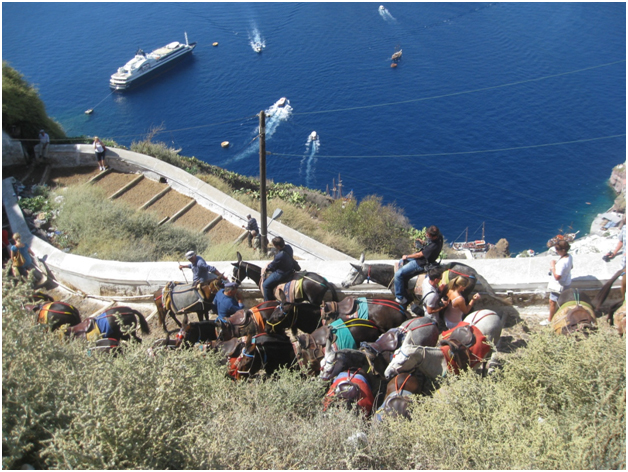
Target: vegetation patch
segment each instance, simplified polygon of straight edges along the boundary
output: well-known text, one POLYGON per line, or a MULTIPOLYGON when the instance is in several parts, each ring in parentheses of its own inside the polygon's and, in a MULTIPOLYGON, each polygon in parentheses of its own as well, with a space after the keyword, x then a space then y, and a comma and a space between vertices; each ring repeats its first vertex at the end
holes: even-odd
POLYGON ((285 370, 272 379, 243 382, 229 381, 216 355, 195 349, 178 352, 161 352, 154 358, 148 357, 145 345, 125 344, 123 356, 87 354, 89 345, 80 341, 63 341, 34 324, 33 316, 22 309, 30 290, 3 278, 2 368, 3 404, 2 440, 3 469, 16 469, 27 463, 37 468, 72 469, 611 469, 626 468, 625 377, 626 341, 607 327, 581 340, 546 332, 531 335, 527 346, 509 357, 501 373, 485 379, 469 374, 447 379, 432 397, 416 397, 412 420, 390 419, 375 424, 340 408, 322 412, 322 399, 329 384, 285 370))

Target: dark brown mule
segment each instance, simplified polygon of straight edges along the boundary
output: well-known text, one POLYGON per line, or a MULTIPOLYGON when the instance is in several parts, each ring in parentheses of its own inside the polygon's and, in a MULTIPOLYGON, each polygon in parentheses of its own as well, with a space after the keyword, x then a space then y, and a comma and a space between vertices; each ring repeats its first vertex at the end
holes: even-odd
POLYGON ((187 323, 184 318, 184 322, 176 337, 175 348, 186 347, 191 347, 198 343, 208 343, 217 340, 216 327, 216 322, 213 320, 207 320, 187 323))
MULTIPOLYGON (((336 290, 334 285, 318 274, 311 272, 295 272, 291 280, 298 280, 303 279, 302 291, 303 293, 303 298, 292 300, 294 302, 308 302, 318 306, 322 304, 324 297, 328 291, 331 293, 332 300, 338 301, 336 290)), ((238 259, 236 263, 231 263, 234 267, 233 276, 240 285, 246 278, 251 278, 259 288, 262 274, 260 267, 242 260, 241 254, 238 251, 237 255, 238 259)))
POLYGON ((266 319, 266 332, 271 333, 279 333, 283 332, 289 327, 295 335, 297 329, 310 334, 322 325, 320 306, 309 303, 288 303, 283 292, 279 291, 281 301, 266 319))
POLYGON ((249 309, 245 309, 239 310, 224 321, 219 319, 215 320, 219 340, 226 341, 236 337, 242 337, 250 334, 254 336, 266 332, 266 322, 271 313, 279 306, 279 302, 275 301, 267 301, 259 304, 249 309))
POLYGON ((134 339, 141 343, 141 339, 137 337, 136 330, 129 333, 123 333, 122 326, 126 329, 139 326, 143 334, 149 334, 150 330, 144 316, 139 312, 127 306, 110 308, 98 316, 89 318, 78 324, 69 328, 67 334, 73 337, 79 337, 83 338, 97 340, 103 337, 118 340, 116 341, 134 339), (102 327, 106 327, 104 333, 102 327))
POLYGON ((342 309, 338 311, 332 311, 335 305, 327 303, 321 311, 325 311, 325 320, 331 320, 341 319, 345 322, 352 319, 358 319, 362 313, 379 328, 382 333, 399 326, 409 318, 408 314, 403 306, 395 301, 380 299, 358 299, 354 301, 354 305, 349 313, 342 313, 342 309))
POLYGON ((254 337, 250 335, 247 336, 245 345, 235 363, 236 375, 236 379, 247 379, 263 371, 267 375, 271 375, 282 367, 289 367, 293 365, 295 361, 295 355, 292 344, 289 339, 285 334, 279 335, 271 335, 264 333, 254 337))
POLYGON ((607 318, 609 323, 616 326, 621 336, 626 332, 626 303, 625 299, 626 289, 626 285, 625 268, 621 268, 607 281, 597 294, 592 303, 593 308, 597 317, 602 316, 602 305, 608 296, 616 279, 623 275, 621 290, 622 299, 609 308, 607 318))
POLYGON ((64 302, 53 302, 55 301, 32 307, 37 316, 37 322, 40 324, 48 325, 53 332, 64 325, 74 326, 81 323, 81 318, 78 310, 71 305, 64 302))
POLYGON ((166 325, 166 317, 169 316, 174 320, 178 327, 182 326, 176 315, 179 314, 196 313, 198 317, 198 321, 208 320, 213 301, 216 294, 223 286, 222 279, 217 278, 205 284, 202 284, 197 287, 191 284, 183 284, 176 282, 170 282, 164 287, 154 292, 153 297, 154 302, 157 309, 160 323, 165 332, 168 332, 166 325))
POLYGON ((421 393, 425 385, 426 381, 422 374, 414 375, 407 373, 403 373, 397 375, 388 382, 384 399, 382 406, 377 412, 375 418, 378 420, 382 420, 385 414, 395 417, 400 415, 410 420, 410 413, 408 410, 409 405, 412 401, 413 395, 421 393))

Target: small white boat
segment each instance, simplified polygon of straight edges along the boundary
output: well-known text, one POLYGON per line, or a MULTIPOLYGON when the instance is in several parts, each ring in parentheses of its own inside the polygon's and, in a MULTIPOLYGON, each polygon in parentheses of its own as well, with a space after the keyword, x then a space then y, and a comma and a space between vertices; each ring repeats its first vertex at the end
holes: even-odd
POLYGON ((277 103, 277 107, 281 107, 285 106, 287 100, 286 97, 281 97, 277 103))
POLYGON ((317 135, 316 131, 312 131, 309 137, 310 141, 314 141, 318 139, 318 135, 317 135))
POLYGON ((382 13, 385 9, 384 5, 380 5, 379 7, 379 11, 382 11, 382 13))
POLYGON ((402 51, 400 48, 400 50, 396 52, 391 56, 391 60, 394 61, 399 60, 402 56, 402 51))
POLYGON ((149 55, 140 49, 136 52, 135 57, 129 61, 115 73, 111 76, 110 83, 111 88, 115 90, 124 90, 129 88, 134 84, 138 82, 163 66, 191 53, 196 46, 196 42, 188 43, 187 33, 185 33, 186 44, 182 44, 175 41, 153 51, 149 55))
POLYGON ((256 42, 252 44, 252 46, 253 50, 258 53, 258 54, 262 52, 263 48, 263 44, 260 42, 256 42))
POLYGON ((224 141, 221 143, 221 147, 224 148, 228 148, 230 146, 230 142, 228 141, 224 141))

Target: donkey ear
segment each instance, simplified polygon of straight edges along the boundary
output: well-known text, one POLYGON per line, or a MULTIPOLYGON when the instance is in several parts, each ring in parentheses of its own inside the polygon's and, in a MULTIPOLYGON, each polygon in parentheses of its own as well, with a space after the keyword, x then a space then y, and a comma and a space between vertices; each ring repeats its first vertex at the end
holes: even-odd
POLYGON ((286 298, 285 294, 283 290, 279 289, 278 291, 281 302, 282 303, 286 303, 286 298))
POLYGON ((184 327, 188 325, 189 323, 188 314, 186 313, 184 313, 182 323, 182 327, 184 327))
POLYGON ((333 351, 332 342, 332 337, 333 335, 330 330, 328 338, 326 339, 325 352, 326 355, 332 352, 333 351))
POLYGON ((355 263, 350 263, 351 266, 358 271, 361 271, 362 267, 361 265, 353 264, 355 263))
POLYGON ((242 257, 240 253, 238 251, 237 254, 237 260, 239 265, 242 261, 242 257))
POLYGON ((359 261, 361 262, 359 263, 364 263, 365 259, 365 253, 363 252, 360 257, 359 261))

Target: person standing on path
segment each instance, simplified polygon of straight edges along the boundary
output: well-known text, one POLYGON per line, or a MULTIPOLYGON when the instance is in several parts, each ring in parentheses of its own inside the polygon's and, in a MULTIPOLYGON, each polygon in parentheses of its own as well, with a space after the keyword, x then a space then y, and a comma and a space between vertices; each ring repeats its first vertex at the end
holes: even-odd
POLYGON ((247 217, 247 226, 241 226, 248 231, 247 237, 248 241, 248 246, 253 247, 252 240, 258 236, 259 232, 258 224, 255 218, 254 218, 249 214, 247 217))
MULTIPOLYGON (((20 233, 15 232, 13 235, 14 244, 10 246, 10 255, 13 262, 14 274, 17 277, 19 275, 27 278, 30 270, 35 268, 33 258, 35 255, 28 245, 22 242, 20 233)), ((38 281, 41 277, 37 277, 38 281)))
POLYGON ((572 256, 568 254, 571 245, 566 241, 560 240, 554 246, 559 257, 559 260, 552 260, 550 264, 550 276, 552 277, 548 285, 547 289, 550 293, 549 300, 549 315, 548 320, 544 320, 540 324, 544 326, 550 324, 554 315, 558 309, 558 300, 560 293, 567 289, 571 286, 571 271, 573 267, 573 261, 572 256))
POLYGON ((191 250, 186 253, 186 257, 191 264, 183 265, 179 264, 179 269, 188 268, 192 270, 193 276, 193 285, 202 284, 210 282, 209 274, 211 273, 215 274, 219 278, 223 278, 224 280, 228 280, 228 278, 219 272, 215 267, 208 265, 204 259, 191 250))
POLYGON ((96 136, 94 139, 93 147, 94 147, 96 158, 98 162, 99 168, 102 171, 106 170, 107 168, 105 161, 106 148, 100 139, 96 136))
POLYGON ((47 156, 49 143, 50 143, 50 139, 48 134, 46 133, 44 129, 41 129, 39 133, 39 147, 40 145, 39 154, 39 158, 42 162, 47 156))

